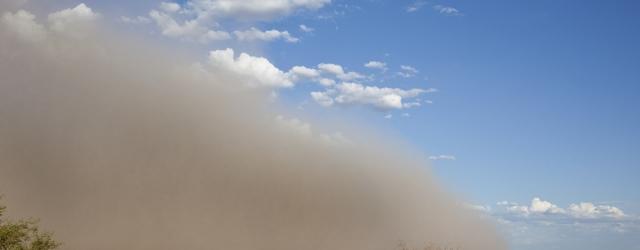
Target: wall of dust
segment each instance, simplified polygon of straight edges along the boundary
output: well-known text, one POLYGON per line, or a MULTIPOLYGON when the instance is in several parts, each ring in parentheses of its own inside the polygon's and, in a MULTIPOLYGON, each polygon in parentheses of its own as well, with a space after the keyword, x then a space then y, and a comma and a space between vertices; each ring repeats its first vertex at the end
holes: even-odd
POLYGON ((48 33, 40 40, 29 40, 0 24, 0 191, 12 217, 37 216, 45 229, 53 231, 65 249, 166 249, 289 250, 394 249, 399 240, 416 247, 431 243, 463 249, 505 249, 504 245, 491 226, 459 206, 460 202, 436 186, 424 164, 395 148, 376 145, 376 138, 364 144, 336 146, 301 136, 278 126, 263 94, 234 87, 243 84, 229 81, 222 72, 201 74, 192 65, 174 58, 184 58, 149 42, 144 43, 95 26, 84 29, 80 36, 48 33))

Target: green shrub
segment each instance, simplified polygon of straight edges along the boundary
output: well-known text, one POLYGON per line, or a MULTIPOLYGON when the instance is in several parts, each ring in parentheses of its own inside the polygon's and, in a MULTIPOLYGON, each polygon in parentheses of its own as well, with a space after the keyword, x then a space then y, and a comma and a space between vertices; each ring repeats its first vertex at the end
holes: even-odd
POLYGON ((53 239, 51 233, 41 232, 38 227, 38 221, 34 219, 20 220, 14 222, 6 219, 3 217, 6 210, 5 206, 0 205, 0 250, 49 250, 58 248, 61 245, 53 239))

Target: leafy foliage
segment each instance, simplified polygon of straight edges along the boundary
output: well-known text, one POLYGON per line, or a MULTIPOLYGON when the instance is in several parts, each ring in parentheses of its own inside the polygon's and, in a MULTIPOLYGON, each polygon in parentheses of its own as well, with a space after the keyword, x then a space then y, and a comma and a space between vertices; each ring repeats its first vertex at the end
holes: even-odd
POLYGON ((0 250, 49 250, 58 248, 61 245, 53 239, 51 233, 41 232, 38 228, 38 221, 33 219, 25 220, 21 220, 14 222, 7 220, 3 217, 6 210, 5 206, 0 205, 0 250))

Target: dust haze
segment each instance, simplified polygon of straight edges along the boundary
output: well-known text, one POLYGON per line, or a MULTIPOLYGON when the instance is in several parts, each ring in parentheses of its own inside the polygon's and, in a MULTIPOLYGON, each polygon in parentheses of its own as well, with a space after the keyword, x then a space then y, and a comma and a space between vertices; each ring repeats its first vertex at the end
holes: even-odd
POLYGON ((181 55, 151 41, 132 38, 96 24, 79 28, 71 34, 38 29, 25 33, 12 30, 0 22, 0 191, 12 217, 35 217, 63 243, 62 249, 170 249, 283 250, 373 250, 394 249, 400 240, 417 248, 429 243, 463 249, 505 249, 502 241, 490 224, 460 206, 461 202, 438 187, 423 162, 395 147, 387 147, 372 135, 366 143, 335 145, 303 136, 281 127, 274 119, 279 113, 269 108, 268 101, 260 91, 245 91, 221 72, 205 72, 181 55), (32 32, 44 32, 35 37, 32 32))

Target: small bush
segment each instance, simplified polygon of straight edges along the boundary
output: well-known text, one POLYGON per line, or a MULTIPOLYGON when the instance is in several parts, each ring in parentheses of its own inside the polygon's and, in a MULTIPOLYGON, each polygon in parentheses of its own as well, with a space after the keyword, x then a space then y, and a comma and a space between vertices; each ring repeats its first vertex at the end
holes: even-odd
POLYGON ((52 234, 47 232, 41 232, 38 227, 38 221, 34 219, 22 220, 13 222, 8 220, 3 217, 6 210, 5 206, 0 205, 0 250, 49 250, 58 248, 61 245, 52 238, 52 234))

